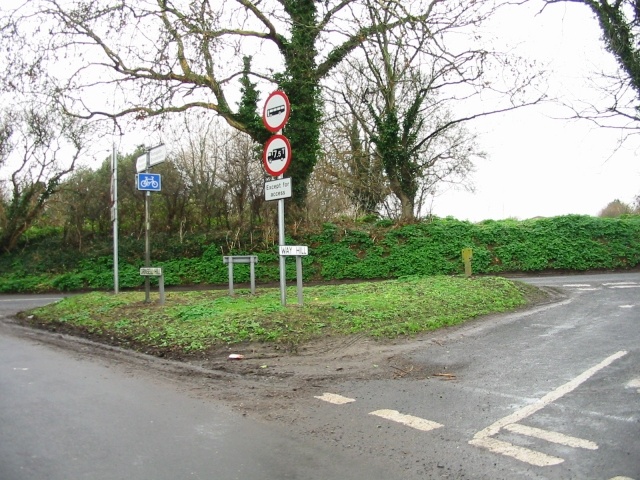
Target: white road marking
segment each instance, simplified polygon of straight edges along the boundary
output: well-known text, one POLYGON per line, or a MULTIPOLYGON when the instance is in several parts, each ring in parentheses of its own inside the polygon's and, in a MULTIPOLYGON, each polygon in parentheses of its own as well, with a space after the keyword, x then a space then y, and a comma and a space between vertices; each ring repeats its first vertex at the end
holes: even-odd
POLYGON ((469 443, 472 445, 487 449, 491 452, 508 456, 529 464, 540 467, 556 465, 562 463, 564 459, 539 452, 526 448, 517 446, 510 443, 487 437, 472 439, 469 443))
POLYGON ((372 412, 369 414, 389 420, 397 422, 422 431, 428 431, 443 427, 443 425, 432 421, 409 415, 399 413, 398 411, 394 410, 383 409, 372 412))
POLYGON ((331 393, 325 393, 321 396, 314 396, 314 398, 334 404, 339 405, 355 402, 355 399, 354 399, 331 393))
POLYGON ((628 383, 626 386, 628 388, 634 388, 638 389, 638 393, 640 393, 640 378, 636 379, 634 379, 629 382, 628 383))
POLYGON ((475 434, 470 444, 487 449, 493 452, 512 457, 524 462, 537 466, 545 466, 559 464, 564 460, 525 448, 516 446, 509 443, 490 438, 498 434, 500 430, 521 421, 571 392, 594 375, 628 353, 627 351, 620 351, 603 360, 603 361, 547 394, 532 404, 528 405, 501 419, 475 434))
POLYGON ((617 476, 610 479, 611 480, 634 480, 633 478, 622 476, 617 476))
POLYGON ((579 288, 576 290, 581 291, 596 291, 600 289, 596 288, 579 288))
POLYGON ((563 287, 571 288, 584 287, 591 287, 591 285, 589 284, 564 284, 563 287))
POLYGON ((624 281, 622 282, 611 282, 603 283, 603 286, 607 286, 626 285, 638 285, 638 282, 628 281, 624 281))
POLYGON ((549 329, 548 331, 544 333, 539 335, 539 337, 546 337, 555 335, 562 332, 576 328, 576 326, 574 325, 560 325, 549 329))
POLYGON ((633 305, 622 305, 618 308, 625 308, 625 309, 629 308, 633 308, 635 306, 633 305))
POLYGON ((504 427, 506 430, 523 435, 541 439, 549 442, 563 445, 575 448, 580 448, 592 450, 598 450, 598 445, 594 442, 570 436, 557 432, 550 431, 524 425, 518 424, 511 424, 504 427))
POLYGON ((621 289, 636 288, 640 288, 640 285, 620 285, 616 286, 612 286, 609 288, 614 289, 621 289))

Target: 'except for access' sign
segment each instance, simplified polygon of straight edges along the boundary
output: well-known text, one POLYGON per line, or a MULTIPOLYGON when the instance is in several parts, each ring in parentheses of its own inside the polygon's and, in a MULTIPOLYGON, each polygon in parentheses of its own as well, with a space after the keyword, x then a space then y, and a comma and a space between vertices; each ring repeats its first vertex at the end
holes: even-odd
POLYGON ((162 276, 162 268, 160 267, 143 267, 141 268, 140 269, 140 275, 143 276, 162 276))
POLYGON ((266 201, 277 200, 286 198, 290 198, 292 195, 292 185, 291 178, 284 178, 278 180, 265 182, 265 186, 264 188, 266 201))
POLYGON ((279 256, 308 256, 308 246, 299 246, 279 245, 279 256))

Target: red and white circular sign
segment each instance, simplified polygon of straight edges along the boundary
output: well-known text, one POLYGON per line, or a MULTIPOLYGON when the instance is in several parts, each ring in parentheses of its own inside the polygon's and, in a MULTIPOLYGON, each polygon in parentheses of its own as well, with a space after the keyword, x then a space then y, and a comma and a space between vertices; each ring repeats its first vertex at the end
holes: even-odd
POLYGON ((289 119, 291 109, 288 97, 283 91, 277 90, 270 94, 270 95, 265 102, 262 119, 264 125, 270 132, 275 133, 282 129, 289 119))
POLYGON ((291 146, 289 141, 284 135, 274 135, 266 142, 263 152, 263 163, 267 172, 268 173, 273 176, 278 176, 284 173, 287 169, 291 160, 291 146))

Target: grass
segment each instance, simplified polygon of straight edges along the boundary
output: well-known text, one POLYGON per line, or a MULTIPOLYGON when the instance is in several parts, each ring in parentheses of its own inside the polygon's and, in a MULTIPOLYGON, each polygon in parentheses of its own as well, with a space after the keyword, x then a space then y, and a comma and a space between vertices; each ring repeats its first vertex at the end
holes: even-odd
POLYGON ((281 306, 279 289, 258 289, 255 296, 247 290, 236 290, 237 295, 231 298, 226 291, 167 292, 165 306, 157 305, 157 293, 152 295, 152 303, 144 303, 144 293, 135 292, 115 294, 96 292, 73 296, 53 304, 22 313, 21 317, 36 325, 77 334, 143 351, 180 356, 242 342, 271 342, 295 351, 300 344, 317 338, 364 334, 374 338, 393 338, 412 335, 460 323, 482 315, 512 310, 527 304, 537 291, 534 287, 497 277, 472 278, 437 276, 433 277, 411 277, 388 281, 354 284, 304 287, 304 306, 298 307, 295 287, 288 288, 287 299, 293 305, 281 306))

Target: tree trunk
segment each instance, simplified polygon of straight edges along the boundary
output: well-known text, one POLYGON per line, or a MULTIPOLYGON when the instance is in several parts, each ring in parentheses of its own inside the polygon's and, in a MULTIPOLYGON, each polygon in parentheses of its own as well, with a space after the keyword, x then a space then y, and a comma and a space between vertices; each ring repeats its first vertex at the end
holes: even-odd
POLYGON ((390 184, 391 189, 394 194, 399 199, 401 206, 401 212, 400 221, 404 223, 410 223, 415 221, 414 206, 414 197, 408 194, 403 190, 399 181, 391 179, 390 184))

